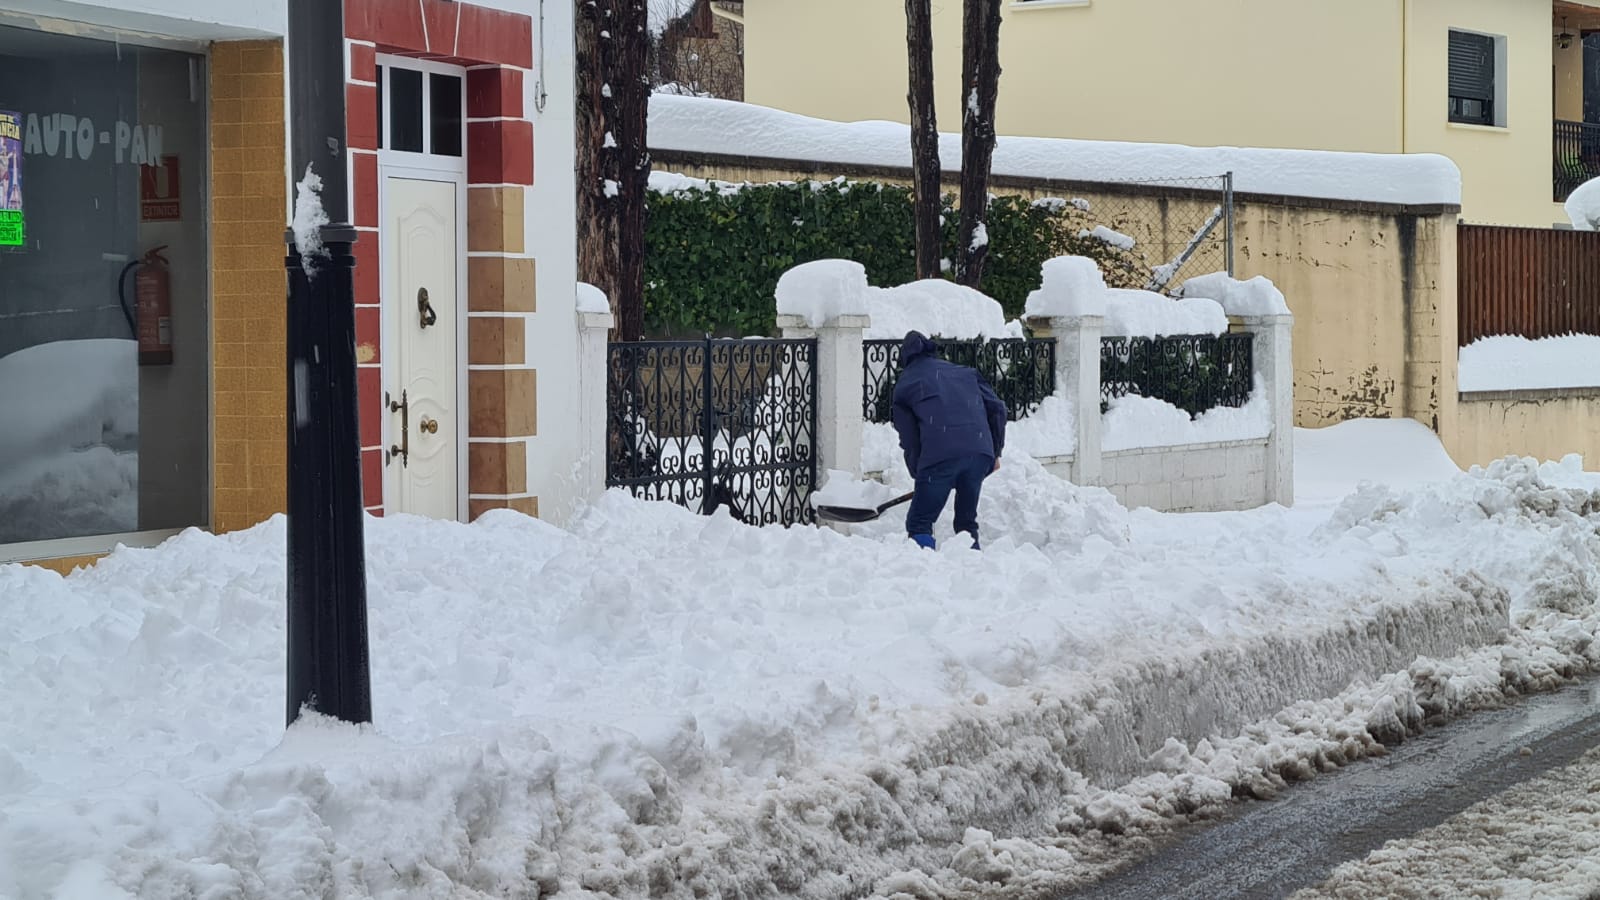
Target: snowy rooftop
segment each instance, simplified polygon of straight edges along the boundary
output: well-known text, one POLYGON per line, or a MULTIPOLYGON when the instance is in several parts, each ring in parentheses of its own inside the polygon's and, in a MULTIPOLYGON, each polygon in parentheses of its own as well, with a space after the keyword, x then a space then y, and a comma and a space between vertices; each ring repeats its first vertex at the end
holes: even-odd
MULTIPOLYGON (((1001 136, 993 158, 994 175, 1094 182, 1200 178, 1235 173, 1235 190, 1246 193, 1410 205, 1461 204, 1461 172, 1449 158, 1433 154, 1381 154, 1282 149, 1215 147, 1001 136)), ((649 136, 653 150, 732 154, 848 165, 905 167, 910 165, 909 129, 903 124, 878 121, 847 123, 818 119, 751 104, 721 100, 656 94, 650 100, 649 136)), ((942 134, 940 154, 946 168, 960 165, 960 135, 942 134)))

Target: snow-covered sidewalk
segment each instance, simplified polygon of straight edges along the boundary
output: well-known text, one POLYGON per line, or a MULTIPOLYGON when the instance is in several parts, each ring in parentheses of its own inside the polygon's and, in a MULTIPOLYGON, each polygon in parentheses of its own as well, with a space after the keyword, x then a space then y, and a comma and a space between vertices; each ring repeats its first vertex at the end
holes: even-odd
MULTIPOLYGON (((566 532, 514 514, 490 514, 471 526, 391 516, 368 524, 375 727, 311 720, 283 730, 283 521, 224 537, 188 532, 155 550, 126 550, 68 579, 34 568, 0 567, 0 695, 14 724, 0 735, 0 897, 837 896, 892 890, 894 873, 991 857, 996 850, 964 830, 1121 826, 1218 801, 1283 767, 1349 743, 1345 755, 1370 752, 1373 735, 1585 663, 1595 630, 1593 582, 1600 499, 1544 482, 1527 463, 1462 476, 1415 423, 1355 423, 1301 436, 1296 510, 1132 516, 1099 489, 1079 489, 1011 456, 985 491, 985 550, 914 548, 893 521, 847 536, 824 529, 749 527, 609 494, 566 532), (1445 657, 1468 648, 1458 671, 1436 664, 1437 697, 1389 679, 1306 710, 1284 740, 1207 743, 1295 702, 1345 692, 1351 671, 1404 669, 1418 653, 1445 657), (1508 602, 1519 616, 1510 644, 1472 652, 1501 638, 1508 602), (1400 489, 1365 486, 1346 499, 1360 478, 1393 473, 1400 489)), ((1543 478, 1587 487, 1589 477, 1569 465, 1543 467, 1543 478)))

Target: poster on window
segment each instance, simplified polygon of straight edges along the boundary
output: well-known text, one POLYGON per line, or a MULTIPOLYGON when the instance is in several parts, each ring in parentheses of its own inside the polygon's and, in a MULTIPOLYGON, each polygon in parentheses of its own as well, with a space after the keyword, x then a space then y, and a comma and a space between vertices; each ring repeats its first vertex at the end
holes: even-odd
POLYGON ((165 221, 177 221, 181 219, 181 204, 179 168, 179 158, 175 155, 167 155, 160 158, 159 164, 141 166, 141 220, 146 222, 165 221))
POLYGON ((22 117, 18 112, 0 110, 0 246, 22 246, 24 242, 24 233, 22 187, 22 117))

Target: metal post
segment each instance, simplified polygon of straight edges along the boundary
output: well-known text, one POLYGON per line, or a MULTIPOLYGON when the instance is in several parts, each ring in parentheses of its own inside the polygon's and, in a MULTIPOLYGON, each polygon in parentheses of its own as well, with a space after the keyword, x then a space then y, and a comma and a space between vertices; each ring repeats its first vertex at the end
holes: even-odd
POLYGON ((288 388, 287 722, 292 725, 304 707, 352 723, 371 721, 362 498, 356 381, 352 246, 357 236, 348 219, 343 4, 324 0, 288 0, 288 51, 293 181, 299 182, 309 166, 323 181, 320 198, 330 223, 320 229, 327 256, 313 259, 310 272, 289 234, 287 336, 288 388))
POLYGON ((1224 175, 1224 203, 1226 212, 1225 237, 1226 269, 1230 278, 1235 276, 1235 214, 1233 185, 1234 181, 1234 173, 1230 171, 1224 175))
POLYGON ((702 433, 703 490, 702 513, 709 515, 715 511, 715 460, 714 441, 716 434, 716 425, 714 407, 713 370, 712 363, 713 339, 708 332, 704 338, 703 364, 702 433))

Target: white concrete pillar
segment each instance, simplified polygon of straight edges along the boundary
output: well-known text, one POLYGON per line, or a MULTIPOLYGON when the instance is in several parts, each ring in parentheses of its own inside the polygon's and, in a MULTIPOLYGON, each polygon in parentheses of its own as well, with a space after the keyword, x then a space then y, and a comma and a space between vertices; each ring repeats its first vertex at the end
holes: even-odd
POLYGON ((829 469, 845 471, 860 478, 863 434, 864 340, 871 319, 861 315, 836 316, 815 329, 801 316, 780 315, 777 320, 783 337, 789 339, 817 339, 817 349, 814 375, 817 385, 817 445, 819 475, 829 469))
POLYGON ((580 504, 592 501, 604 493, 606 480, 608 412, 607 382, 608 378, 608 334, 614 325, 614 317, 609 313, 579 311, 577 315, 578 325, 578 398, 580 443, 576 470, 574 495, 580 504))
POLYGON ((1253 335, 1252 348, 1255 373, 1262 378, 1269 402, 1272 429, 1268 439, 1266 468, 1267 500, 1291 507, 1294 501, 1294 472, 1293 468, 1294 418, 1292 339, 1293 315, 1268 315, 1262 316, 1234 317, 1230 322, 1238 328, 1253 335))
POLYGON ((1100 316, 1030 318, 1028 325, 1036 337, 1053 337, 1056 342, 1056 395, 1065 398, 1073 410, 1075 434, 1071 481, 1081 485, 1095 485, 1101 481, 1100 359, 1104 318, 1100 316))

